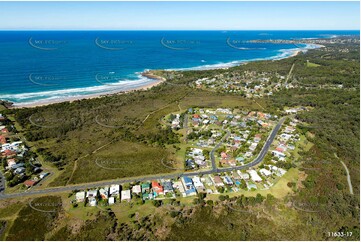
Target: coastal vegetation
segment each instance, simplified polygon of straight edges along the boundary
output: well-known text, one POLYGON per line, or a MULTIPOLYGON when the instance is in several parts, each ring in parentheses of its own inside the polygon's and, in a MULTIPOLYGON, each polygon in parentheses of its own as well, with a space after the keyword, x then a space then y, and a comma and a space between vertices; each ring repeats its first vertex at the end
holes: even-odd
POLYGON ((183 111, 191 107, 224 107, 263 111, 278 114, 286 107, 310 107, 309 111, 296 114, 296 118, 308 124, 297 126, 306 142, 312 142, 313 146, 299 151, 299 157, 295 157, 293 164, 300 167, 295 179, 287 182, 288 191, 279 196, 269 194, 231 197, 226 192, 217 197, 201 197, 193 201, 181 198, 181 208, 174 204, 171 210, 160 204, 156 213, 145 204, 144 214, 135 212, 125 216, 117 214, 112 208, 98 211, 94 217, 89 216, 80 226, 61 224, 61 218, 56 214, 65 212, 60 209, 54 215, 34 213, 28 205, 24 205, 17 218, 13 220, 7 238, 12 240, 35 239, 42 240, 52 228, 53 221, 57 221, 57 231, 51 235, 51 239, 122 240, 208 240, 359 240, 359 192, 360 163, 359 159, 360 73, 359 44, 325 45, 327 50, 317 48, 290 58, 274 61, 259 61, 223 70, 213 70, 174 72, 157 71, 156 74, 165 77, 167 81, 147 91, 136 91, 124 94, 50 105, 42 107, 4 110, 5 115, 14 117, 30 146, 45 163, 51 163, 59 169, 51 186, 55 186, 131 176, 165 173, 174 171, 161 165, 160 160, 172 158, 182 136, 161 125, 160 120, 169 113, 183 111), (235 94, 217 92, 192 88, 190 84, 198 79, 229 72, 262 71, 288 76, 293 65, 293 70, 290 81, 295 88, 283 88, 269 96, 255 99, 248 99, 235 94), (45 230, 35 235, 32 231, 19 232, 26 222, 32 224, 39 222, 45 230), (344 169, 340 161, 344 162, 350 171, 351 181, 355 196, 350 194, 344 169), (352 232, 352 237, 331 237, 328 232, 352 232), (337 51, 348 47, 348 52, 337 51))

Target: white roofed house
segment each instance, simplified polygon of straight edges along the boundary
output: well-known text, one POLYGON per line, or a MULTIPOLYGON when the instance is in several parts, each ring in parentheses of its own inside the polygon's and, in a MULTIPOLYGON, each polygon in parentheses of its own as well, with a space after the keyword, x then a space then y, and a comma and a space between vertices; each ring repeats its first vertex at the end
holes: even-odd
POLYGON ((109 187, 103 187, 105 188, 101 188, 99 191, 100 197, 103 199, 108 199, 109 193, 109 187))
POLYGON ((109 192, 109 196, 114 197, 119 197, 120 193, 120 185, 114 184, 110 186, 109 192))
POLYGON ((280 135, 280 140, 286 142, 293 136, 291 134, 283 133, 280 135))
POLYGON ((224 183, 228 185, 233 185, 233 183, 232 179, 228 176, 224 176, 223 179, 224 183))
POLYGON ((202 124, 203 123, 205 125, 209 124, 210 120, 207 119, 203 120, 202 124))
POLYGON ((10 169, 12 166, 16 165, 16 163, 15 159, 9 159, 8 158, 7 163, 8 167, 7 165, 6 169, 10 169))
POLYGON ((296 109, 288 109, 284 111, 288 114, 295 114, 299 111, 296 109))
POLYGON ((193 183, 195 188, 196 188, 197 192, 204 192, 205 190, 204 184, 202 183, 200 178, 197 176, 196 176, 192 178, 193 183))
POLYGON ((89 190, 86 194, 86 199, 87 197, 90 206, 96 206, 97 204, 98 190, 89 190))
POLYGON ((131 199, 131 191, 129 190, 125 190, 121 191, 121 201, 128 201, 128 203, 131 199))
POLYGON ((97 198, 98 194, 98 190, 90 190, 86 193, 86 197, 89 198, 97 198))
POLYGON ((272 173, 268 170, 264 168, 262 168, 261 170, 260 168, 260 173, 265 176, 267 177, 272 175, 272 173))
POLYGON ((283 176, 287 171, 281 168, 276 167, 278 166, 273 166, 271 165, 269 166, 273 173, 277 175, 278 176, 283 176))
POLYGON ((237 170, 237 172, 241 179, 245 180, 249 180, 250 178, 249 174, 245 173, 243 173, 239 170, 237 170))
POLYGON ((277 176, 283 176, 287 171, 281 168, 278 168, 277 172, 276 173, 277 176))
POLYGON ((283 158, 287 156, 283 153, 276 150, 274 150, 273 152, 272 150, 272 155, 276 156, 278 158, 283 158))
POLYGON ((256 148, 258 144, 259 143, 252 143, 249 148, 249 150, 253 152, 256 148))
POLYGON ((86 192, 82 191, 81 192, 77 192, 75 195, 76 202, 84 202, 85 200, 85 198, 86 192))
POLYGON ((18 167, 20 168, 16 168, 14 171, 14 174, 21 174, 25 172, 25 168, 23 167, 18 167))
POLYGON ((176 189, 178 189, 182 196, 185 197, 186 197, 186 195, 184 187, 182 182, 181 181, 177 181, 173 183, 173 187, 176 189))
POLYGON ((115 203, 115 197, 109 197, 108 204, 111 205, 115 203))
POLYGON ((141 193, 141 186, 139 185, 134 185, 132 188, 132 193, 139 194, 141 193))
POLYGON ((248 170, 249 175, 250 173, 251 179, 252 181, 257 182, 261 182, 262 180, 262 178, 258 175, 257 171, 253 170, 248 170))

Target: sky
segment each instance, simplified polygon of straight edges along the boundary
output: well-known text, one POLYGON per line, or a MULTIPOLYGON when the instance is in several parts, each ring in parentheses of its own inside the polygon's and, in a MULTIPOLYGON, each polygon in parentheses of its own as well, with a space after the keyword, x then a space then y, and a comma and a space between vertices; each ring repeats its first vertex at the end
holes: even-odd
POLYGON ((360 30, 360 2, 0 2, 0 30, 7 30, 360 30))

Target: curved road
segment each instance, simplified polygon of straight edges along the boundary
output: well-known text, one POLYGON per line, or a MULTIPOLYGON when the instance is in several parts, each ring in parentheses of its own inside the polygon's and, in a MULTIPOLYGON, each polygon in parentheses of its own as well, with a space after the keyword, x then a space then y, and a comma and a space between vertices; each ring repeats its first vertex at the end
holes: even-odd
MULTIPOLYGON (((108 181, 72 185, 67 186, 50 188, 46 188, 41 190, 29 190, 25 192, 19 193, 6 194, 0 193, 0 200, 4 199, 35 195, 45 195, 50 193, 59 192, 65 192, 75 190, 79 190, 103 186, 108 186, 117 183, 125 183, 138 181, 158 179, 169 179, 186 175, 188 176, 199 175, 211 174, 221 172, 229 171, 246 169, 250 167, 255 166, 261 162, 264 158, 268 151, 272 143, 283 123, 286 118, 287 117, 283 117, 277 124, 271 132, 267 140, 262 149, 256 158, 251 162, 242 166, 238 166, 226 168, 218 168, 215 166, 210 170, 206 171, 190 172, 185 172, 175 173, 163 175, 145 176, 141 178, 127 178, 108 181)), ((220 145, 223 141, 229 134, 226 134, 218 145, 220 145)))

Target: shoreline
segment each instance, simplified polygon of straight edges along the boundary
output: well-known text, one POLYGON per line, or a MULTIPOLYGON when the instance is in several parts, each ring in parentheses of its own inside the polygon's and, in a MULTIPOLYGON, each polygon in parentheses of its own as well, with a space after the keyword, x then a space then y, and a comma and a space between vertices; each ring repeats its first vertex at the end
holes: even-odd
MULTIPOLYGON (((69 102, 71 103, 75 101, 76 101, 99 98, 109 96, 115 95, 119 95, 132 92, 135 91, 142 90, 146 90, 158 85, 166 81, 166 79, 162 77, 156 75, 151 72, 153 71, 146 71, 141 73, 141 77, 142 75, 150 80, 154 80, 154 82, 150 83, 137 87, 130 88, 129 90, 116 90, 112 92, 100 93, 85 95, 59 99, 60 100, 48 100, 42 101, 26 104, 22 104, 16 105, 18 104, 14 103, 8 108, 11 109, 30 108, 43 106, 60 103, 65 102, 69 102)), ((7 100, 2 100, 5 101, 7 100)))
MULTIPOLYGON (((104 93, 99 93, 77 96, 69 97, 56 100, 49 100, 39 101, 31 103, 25 104, 17 104, 7 100, 2 100, 13 104, 8 109, 27 108, 31 108, 43 106, 65 102, 71 102, 89 99, 99 98, 107 96, 118 95, 135 91, 142 90, 146 90, 158 85, 166 81, 166 79, 153 73, 153 72, 158 70, 147 70, 139 74, 142 76, 150 80, 152 80, 155 82, 145 84, 141 86, 132 88, 131 86, 129 90, 117 90, 104 93)), ((250 60, 248 61, 235 63, 231 65, 224 63, 224 66, 214 65, 214 68, 202 68, 198 67, 178 69, 163 69, 166 71, 198 71, 207 70, 226 69, 237 66, 249 63, 255 61, 261 61, 259 60, 250 60)), ((321 45, 310 45, 314 48, 311 48, 307 45, 305 48, 293 50, 292 53, 286 56, 277 58, 271 57, 267 59, 264 59, 264 61, 274 61, 297 56, 301 52, 307 51, 311 49, 321 48, 325 46, 321 45)))

